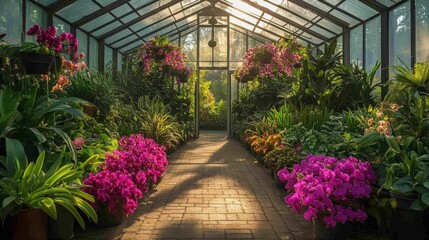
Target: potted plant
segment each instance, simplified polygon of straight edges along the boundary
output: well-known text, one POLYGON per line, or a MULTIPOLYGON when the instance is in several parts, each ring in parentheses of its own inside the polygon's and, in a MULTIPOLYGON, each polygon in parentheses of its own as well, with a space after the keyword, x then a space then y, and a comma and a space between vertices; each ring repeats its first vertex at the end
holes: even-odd
POLYGON ((47 74, 50 69, 56 72, 60 70, 61 68, 62 61, 60 57, 60 53, 63 53, 71 55, 74 61, 77 61, 78 42, 75 36, 69 33, 63 33, 59 36, 57 36, 57 30, 54 26, 50 26, 46 29, 41 29, 36 23, 27 31, 27 35, 36 37, 36 43, 24 42, 20 44, 20 56, 27 74, 47 74))
POLYGON ((315 237, 318 239, 344 239, 352 233, 352 227, 344 224, 355 221, 361 222, 366 220, 367 216, 364 210, 364 201, 369 198, 372 190, 371 186, 376 179, 376 177, 369 162, 364 162, 353 157, 349 157, 341 160, 333 157, 328 157, 321 155, 317 156, 309 155, 299 164, 295 164, 292 170, 285 168, 278 172, 279 179, 286 183, 286 187, 288 194, 285 198, 287 205, 295 212, 300 213, 304 211, 304 218, 309 221, 312 221, 315 229, 315 237))
POLYGON ((27 165, 21 165, 14 159, 9 158, 3 159, 6 167, 1 173, 3 177, 0 181, 0 194, 3 204, 0 210, 0 215, 3 220, 10 215, 16 215, 16 223, 14 233, 14 239, 47 239, 47 216, 57 220, 57 206, 60 205, 67 209, 76 219, 83 229, 85 229, 85 223, 76 208, 97 223, 97 216, 94 210, 87 202, 95 202, 92 196, 81 191, 78 182, 82 175, 82 172, 73 168, 75 164, 67 164, 60 167, 61 161, 56 161, 47 172, 43 172, 45 152, 41 152, 36 162, 32 162, 27 165))
POLYGON ((302 153, 298 149, 287 146, 281 146, 283 147, 278 147, 271 151, 263 157, 264 162, 270 169, 272 173, 272 176, 275 181, 276 186, 279 188, 284 189, 284 182, 280 181, 280 180, 277 174, 280 169, 287 168, 291 168, 295 164, 300 162, 304 157, 302 153))
POLYGON ((137 207, 138 199, 142 197, 142 193, 132 180, 130 175, 120 171, 112 171, 105 169, 95 174, 90 173, 89 177, 83 181, 84 186, 83 191, 90 194, 95 197, 95 203, 93 205, 99 215, 99 219, 98 226, 103 227, 108 227, 120 225, 122 223, 124 216, 133 213, 137 207))

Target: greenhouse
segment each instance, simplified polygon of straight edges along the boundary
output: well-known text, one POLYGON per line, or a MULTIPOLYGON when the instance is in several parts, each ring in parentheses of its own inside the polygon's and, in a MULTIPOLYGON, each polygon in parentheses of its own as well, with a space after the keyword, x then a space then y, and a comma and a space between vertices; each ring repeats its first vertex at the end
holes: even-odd
POLYGON ((65 239, 111 240, 116 239, 292 239, 424 240, 429 238, 429 0, 0 0, 0 221, 0 239, 26 240, 65 239))

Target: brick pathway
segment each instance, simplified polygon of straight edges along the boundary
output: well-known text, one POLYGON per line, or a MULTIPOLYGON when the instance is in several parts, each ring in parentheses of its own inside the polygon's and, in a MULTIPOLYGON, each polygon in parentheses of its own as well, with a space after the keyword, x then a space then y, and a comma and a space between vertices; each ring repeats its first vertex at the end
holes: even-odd
POLYGON ((170 164, 165 175, 153 194, 148 199, 147 204, 142 206, 131 216, 121 238, 122 240, 135 239, 312 239, 312 229, 310 224, 288 210, 283 200, 284 193, 277 189, 267 171, 235 140, 227 140, 224 132, 207 131, 201 133, 199 139, 188 144, 172 155, 170 164))

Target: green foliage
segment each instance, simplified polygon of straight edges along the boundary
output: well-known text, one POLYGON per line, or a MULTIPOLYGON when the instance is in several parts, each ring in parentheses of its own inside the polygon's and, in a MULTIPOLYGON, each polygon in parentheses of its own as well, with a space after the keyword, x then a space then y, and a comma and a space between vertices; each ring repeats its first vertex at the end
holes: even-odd
POLYGON ((420 94, 429 94, 429 61, 422 63, 415 63, 414 71, 408 67, 402 66, 394 66, 396 73, 394 81, 413 92, 416 91, 420 92, 420 94))
POLYGON ((304 59, 303 63, 302 70, 292 88, 291 94, 291 102, 298 102, 304 105, 310 105, 317 106, 322 109, 330 108, 331 98, 335 90, 334 73, 335 68, 337 67, 341 58, 341 53, 336 53, 335 49, 337 45, 337 41, 336 39, 325 45, 324 48, 324 52, 315 56, 310 55, 307 59, 304 59))
POLYGON ((0 197, 2 204, 0 211, 0 216, 3 219, 10 214, 15 214, 20 208, 41 209, 53 219, 57 219, 57 212, 56 208, 57 204, 62 205, 72 213, 82 228, 85 229, 85 223, 77 209, 78 209, 94 221, 97 222, 98 218, 94 210, 88 202, 94 202, 94 197, 80 190, 78 183, 82 176, 82 172, 73 168, 74 164, 67 164, 60 167, 60 164, 56 164, 46 173, 42 170, 44 165, 45 152, 41 152, 36 162, 32 162, 26 166, 22 166, 12 177, 5 177, 0 180, 0 197))
POLYGON ((334 109, 339 110, 354 109, 362 107, 368 107, 375 104, 375 102, 373 94, 376 88, 381 86, 381 83, 374 84, 374 79, 377 72, 381 65, 381 63, 377 61, 374 67, 369 72, 364 68, 361 69, 357 64, 347 65, 339 64, 335 70, 335 83, 336 85, 333 100, 337 104, 333 105, 334 109))
POLYGON ((115 87, 113 81, 113 75, 105 73, 101 73, 95 70, 90 69, 85 71, 79 71, 77 74, 70 78, 71 83, 66 89, 67 96, 71 96, 79 98, 85 100, 90 103, 96 106, 100 111, 101 117, 108 115, 111 111, 111 107, 117 99, 117 95, 115 87))
POLYGON ((154 139, 158 143, 168 148, 175 148, 179 143, 182 139, 180 128, 181 126, 174 117, 170 114, 168 109, 161 100, 157 99, 150 99, 147 97, 141 97, 137 103, 136 108, 138 110, 139 120, 141 124, 141 131, 145 136, 154 139))
POLYGON ((43 148, 42 144, 47 143, 49 138, 60 137, 70 150, 74 161, 78 160, 77 159, 76 153, 70 138, 65 130, 73 126, 76 119, 82 119, 84 116, 80 110, 71 106, 71 104, 86 103, 86 101, 73 97, 57 99, 49 99, 44 97, 37 99, 36 96, 37 88, 33 88, 33 92, 29 95, 23 94, 6 89, 0 91, 0 138, 4 137, 16 139, 22 143, 26 143, 37 146, 39 150, 43 148))
POLYGON ((222 94, 219 94, 220 89, 225 90, 226 86, 221 85, 221 80, 215 80, 211 81, 206 78, 206 72, 200 74, 200 125, 202 128, 215 129, 225 129, 227 121, 226 119, 227 115, 227 107, 225 101, 222 100, 222 94), (217 85, 216 91, 215 91, 218 95, 215 97, 214 93, 212 91, 212 86, 213 84, 217 85), (217 101, 216 97, 221 99, 217 101), (218 81, 218 83, 215 82, 218 81))
POLYGON ((286 146, 278 148, 277 148, 271 151, 263 157, 264 163, 274 170, 279 170, 284 168, 285 167, 291 168, 294 164, 299 163, 303 158, 304 160, 304 155, 299 151, 296 149, 292 147, 286 146))

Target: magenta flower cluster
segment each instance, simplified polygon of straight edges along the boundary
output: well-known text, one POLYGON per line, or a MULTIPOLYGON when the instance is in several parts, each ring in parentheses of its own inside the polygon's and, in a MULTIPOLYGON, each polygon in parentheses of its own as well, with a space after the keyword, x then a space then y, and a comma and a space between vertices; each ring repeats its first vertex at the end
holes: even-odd
POLYGON ((181 48, 171 43, 166 39, 162 37, 151 38, 147 43, 145 43, 139 51, 139 61, 143 63, 144 70, 146 75, 150 75, 153 67, 157 67, 159 71, 163 71, 173 76, 178 72, 187 71, 191 70, 186 67, 185 63, 186 59, 186 55, 182 52, 181 48))
POLYGON ((113 212, 116 207, 116 203, 121 202, 125 203, 124 210, 126 214, 131 214, 137 207, 137 202, 144 194, 148 192, 150 183, 157 183, 160 177, 165 171, 168 164, 167 157, 164 146, 157 144, 153 139, 147 138, 140 134, 136 134, 128 137, 122 137, 119 142, 119 149, 110 154, 106 154, 106 159, 101 172, 95 175, 92 175, 84 181, 84 184, 89 186, 83 190, 92 194, 97 201, 108 205, 109 211, 113 212), (125 184, 120 183, 112 189, 108 187, 117 183, 114 181, 121 181, 125 184))
POLYGON ((340 160, 336 158, 321 155, 317 156, 310 155, 299 164, 295 164, 290 172, 286 167, 278 172, 280 180, 286 182, 286 188, 289 193, 285 198, 286 202, 292 210, 298 213, 304 212, 304 218, 310 221, 322 217, 327 227, 335 227, 337 223, 344 223, 347 221, 365 221, 367 217, 363 205, 362 201, 370 197, 371 189, 371 185, 376 181, 376 176, 369 162, 364 162, 353 157, 340 160))
POLYGON ((35 36, 37 43, 44 47, 48 48, 48 49, 57 53, 64 53, 73 55, 73 60, 76 62, 79 58, 78 53, 77 55, 78 49, 78 40, 73 34, 69 33, 63 33, 59 36, 57 36, 57 30, 54 26, 50 26, 46 29, 42 29, 39 25, 35 24, 27 31, 27 35, 31 36, 35 36))
MULTIPOLYGON (((128 215, 134 212, 137 207, 138 199, 142 198, 142 193, 134 183, 129 175, 120 171, 110 171, 105 169, 96 174, 90 173, 89 177, 83 181, 84 186, 83 191, 93 195, 97 203, 106 204, 110 213, 115 213, 122 204, 123 205, 124 213, 128 215)), ((98 206, 96 204, 90 203, 96 210, 98 206)))
POLYGON ((105 168, 111 171, 121 171, 125 172, 131 176, 134 182, 143 193, 148 192, 148 185, 150 182, 157 183, 160 177, 165 171, 168 164, 167 157, 165 150, 165 147, 160 145, 150 138, 144 138, 144 136, 140 134, 136 134, 128 137, 123 137, 119 142, 119 149, 114 152, 106 156, 105 164, 105 168))
POLYGON ((290 76, 294 67, 300 63, 302 57, 297 54, 293 53, 291 50, 286 48, 280 49, 273 44, 269 43, 264 44, 250 49, 245 53, 244 60, 242 67, 237 70, 237 77, 240 79, 247 75, 251 73, 256 73, 260 78, 269 77, 273 77, 278 74, 279 75, 284 75, 290 76))

